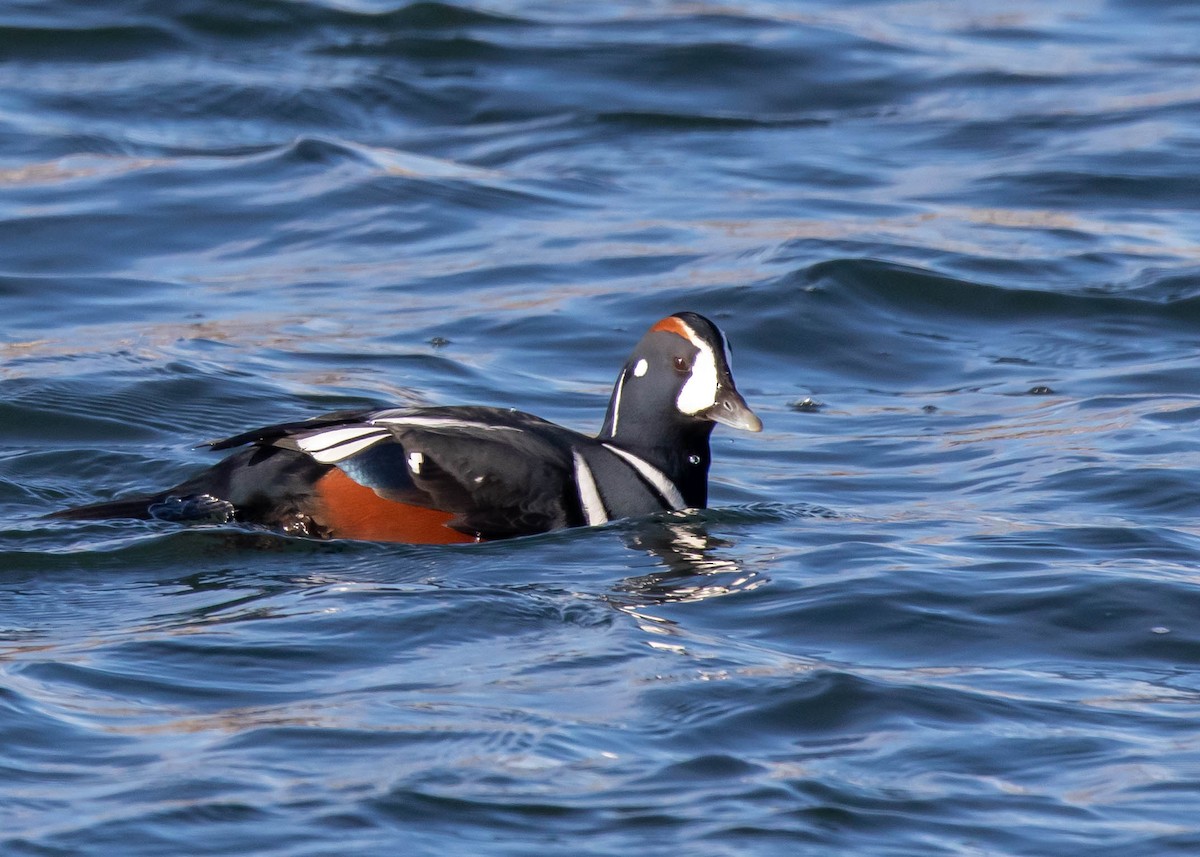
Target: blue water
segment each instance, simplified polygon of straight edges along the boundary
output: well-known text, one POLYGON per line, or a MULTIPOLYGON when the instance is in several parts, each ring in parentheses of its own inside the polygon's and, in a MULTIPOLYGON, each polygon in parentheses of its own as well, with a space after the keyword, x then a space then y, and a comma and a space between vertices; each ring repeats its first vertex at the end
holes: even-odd
POLYGON ((567 2, 483 0, 470 4, 357 0, 5 0, 0 18, 0 855, 856 855, 1001 855, 1127 857, 1200 854, 1200 6, 1182 0, 567 2), (449 548, 310 541, 232 527, 44 520, 52 509, 172 485, 212 460, 194 444, 260 425, 358 405, 475 403, 518 407, 580 429, 597 429, 618 367, 647 324, 680 308, 713 316, 731 338, 739 387, 767 425, 761 436, 717 430, 709 511, 499 543, 449 548))

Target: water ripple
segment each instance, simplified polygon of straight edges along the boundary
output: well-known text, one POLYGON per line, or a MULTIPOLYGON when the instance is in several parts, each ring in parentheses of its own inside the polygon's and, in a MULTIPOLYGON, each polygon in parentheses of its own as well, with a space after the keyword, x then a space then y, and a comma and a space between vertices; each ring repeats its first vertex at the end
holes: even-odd
POLYGON ((909 3, 736 0, 724 4, 211 0, 176 4, 12 1, 0 11, 0 303, 0 852, 19 854, 598 854, 1163 855, 1196 853, 1197 671, 1197 307, 1195 4, 1168 2, 909 3), (682 308, 713 316, 730 337, 739 388, 766 423, 761 435, 715 431, 709 509, 499 543, 448 548, 304 540, 244 527, 45 519, 55 508, 171 484, 213 461, 194 444, 270 422, 371 405, 478 403, 525 409, 582 430, 598 429, 614 378, 647 323, 682 308))

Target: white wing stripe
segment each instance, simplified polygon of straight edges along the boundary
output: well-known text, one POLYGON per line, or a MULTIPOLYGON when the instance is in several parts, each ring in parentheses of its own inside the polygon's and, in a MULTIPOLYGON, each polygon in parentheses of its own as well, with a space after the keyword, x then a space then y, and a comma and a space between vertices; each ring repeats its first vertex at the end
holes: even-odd
POLYGON ((605 448, 622 458, 634 468, 646 481, 650 483, 665 501, 675 510, 685 509, 687 505, 678 489, 663 472, 639 457, 617 447, 607 444, 602 444, 605 448))
POLYGON ((486 423, 435 417, 409 416, 383 417, 376 418, 371 421, 372 426, 410 426, 435 429, 440 428, 475 429, 493 431, 523 431, 519 428, 514 426, 507 426, 491 425, 486 423))
POLYGON ((356 454, 389 436, 385 433, 361 437, 357 440, 349 440, 337 445, 314 451, 309 452, 310 456, 319 463, 326 464, 333 464, 356 454))
POLYGON ((587 524, 593 526, 603 524, 609 520, 599 493, 592 471, 578 451, 573 451, 574 473, 576 484, 584 514, 587 524))
POLYGON ((305 452, 314 453, 320 451, 370 435, 379 438, 386 437, 386 432, 374 426, 356 426, 351 428, 331 429, 297 438, 296 443, 299 448, 305 452))
POLYGON ((494 431, 498 430, 521 432, 521 428, 506 426, 494 426, 485 423, 437 417, 411 416, 380 417, 368 423, 342 428, 333 428, 298 437, 294 441, 298 449, 307 453, 320 463, 334 464, 360 452, 379 442, 392 436, 389 426, 435 429, 458 429, 494 431))

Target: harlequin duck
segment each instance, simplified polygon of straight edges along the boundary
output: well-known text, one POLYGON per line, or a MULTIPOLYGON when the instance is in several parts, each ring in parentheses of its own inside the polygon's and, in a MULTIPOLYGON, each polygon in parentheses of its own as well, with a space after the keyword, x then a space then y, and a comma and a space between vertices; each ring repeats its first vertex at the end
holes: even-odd
POLYGON ((347 411, 261 428, 207 444, 214 450, 240 449, 208 470, 162 493, 60 511, 53 517, 75 519, 121 517, 199 522, 246 522, 305 536, 424 543, 472 542, 539 533, 567 527, 601 524, 613 519, 706 505, 711 433, 716 422, 757 433, 763 426, 734 386, 726 337, 712 322, 697 313, 681 312, 658 321, 642 338, 618 376, 600 433, 593 438, 517 410, 470 406, 347 411))

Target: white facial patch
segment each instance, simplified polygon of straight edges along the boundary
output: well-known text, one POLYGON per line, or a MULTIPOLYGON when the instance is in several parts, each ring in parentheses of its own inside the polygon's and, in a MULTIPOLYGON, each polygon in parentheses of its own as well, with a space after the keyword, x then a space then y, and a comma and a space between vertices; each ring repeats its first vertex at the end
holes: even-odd
POLYGON ((422 466, 424 462, 424 457, 422 453, 414 451, 408 455, 407 460, 410 470, 415 474, 420 474, 422 466))
POLYGON ((633 369, 634 376, 639 378, 645 376, 648 370, 648 363, 644 358, 638 360, 633 369))
POLYGON ((694 337, 689 337, 690 341, 698 350, 689 376, 678 396, 676 402, 678 409, 685 414, 694 415, 714 405, 717 397, 719 382, 715 357, 712 349, 704 342, 694 337))

